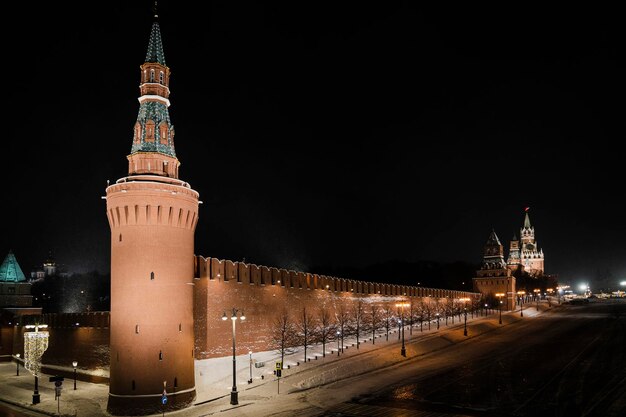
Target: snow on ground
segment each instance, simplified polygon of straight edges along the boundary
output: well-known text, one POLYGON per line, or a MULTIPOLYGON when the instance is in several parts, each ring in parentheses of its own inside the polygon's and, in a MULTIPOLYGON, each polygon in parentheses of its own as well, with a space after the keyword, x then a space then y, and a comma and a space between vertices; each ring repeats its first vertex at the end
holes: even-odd
MULTIPOLYGON (((307 357, 311 359, 304 363, 303 348, 294 349, 285 357, 283 376, 280 383, 281 395, 277 394, 278 386, 274 371, 276 361, 280 359, 280 354, 276 351, 244 353, 236 357, 236 381, 240 402, 239 407, 228 404, 233 384, 233 366, 232 357, 215 358, 195 361, 197 399, 194 406, 166 414, 181 417, 206 416, 220 411, 227 415, 249 415, 262 416, 284 412, 289 415, 289 409, 302 407, 298 391, 321 386, 338 380, 391 366, 402 361, 467 339, 463 335, 463 322, 457 320, 454 325, 441 323, 439 332, 434 322, 429 331, 426 324, 422 332, 417 325, 411 335, 409 329, 405 329, 406 359, 400 355, 401 339, 396 329, 390 333, 387 342, 384 331, 379 332, 373 345, 371 335, 367 335, 357 350, 355 338, 344 338, 344 352, 338 355, 336 341, 326 344, 326 357, 322 356, 322 345, 314 345, 307 349, 307 357), (252 384, 248 382, 252 370, 252 384)), ((40 380, 41 403, 32 406, 33 376, 22 368, 19 377, 15 375, 15 363, 0 363, 0 401, 19 405, 26 410, 35 409, 50 415, 57 415, 57 403, 54 399, 54 385, 48 381, 49 375, 41 375, 40 380)), ((61 414, 76 416, 110 416, 106 411, 106 403, 108 396, 108 385, 78 381, 78 389, 74 392, 71 381, 66 380, 60 403, 61 414)), ((468 317, 469 338, 498 327, 498 314, 487 317, 468 317)), ((519 320, 519 312, 503 313, 504 325, 519 320)), ((338 401, 348 401, 339 393, 326 394, 338 401)), ((532 309, 524 309, 524 317, 532 317, 538 313, 532 309)))

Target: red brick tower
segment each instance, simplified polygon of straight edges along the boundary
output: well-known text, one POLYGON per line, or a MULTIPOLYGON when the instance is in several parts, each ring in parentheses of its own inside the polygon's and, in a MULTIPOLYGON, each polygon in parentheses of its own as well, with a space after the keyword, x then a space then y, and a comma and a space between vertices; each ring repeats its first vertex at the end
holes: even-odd
POLYGON ((164 409, 161 400, 165 388, 167 392, 166 410, 179 409, 190 405, 195 398, 193 313, 194 233, 198 218, 198 193, 178 177, 179 162, 174 151, 174 129, 168 113, 170 71, 165 62, 156 11, 145 62, 141 67, 139 109, 130 155, 128 176, 121 178, 106 189, 107 215, 111 230, 111 313, 110 348, 110 386, 108 410, 111 414, 125 415, 159 413, 164 409))

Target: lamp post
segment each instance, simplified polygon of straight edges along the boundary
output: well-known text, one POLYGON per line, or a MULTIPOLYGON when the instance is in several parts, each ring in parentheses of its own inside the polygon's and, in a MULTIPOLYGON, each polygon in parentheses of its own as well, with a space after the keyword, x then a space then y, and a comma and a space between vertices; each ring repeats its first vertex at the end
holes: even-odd
POLYGON ((40 396, 38 388, 38 377, 41 370, 41 358, 46 349, 48 348, 49 336, 48 332, 40 332, 39 329, 44 329, 49 326, 46 324, 25 325, 24 327, 28 329, 34 328, 34 331, 29 331, 24 333, 24 350, 25 368, 33 374, 35 378, 35 384, 32 399, 32 404, 40 404, 40 396))
POLYGON ((76 385, 77 367, 78 363, 77 361, 73 361, 72 363, 74 372, 74 390, 76 390, 76 385))
POLYGON ((523 297, 525 295, 525 291, 518 291, 517 293, 520 298, 520 317, 523 317, 523 306, 524 302, 523 297))
POLYGON ((249 384, 253 383, 252 382, 252 351, 249 351, 249 363, 250 377, 248 381, 249 384))
POLYGON ((539 310, 539 303, 540 293, 540 289, 534 289, 533 291, 535 294, 536 301, 536 305, 537 313, 539 310))
POLYGON ((470 300, 469 298, 459 298, 461 299, 459 300, 464 302, 464 336, 466 336, 468 335, 467 330, 467 301, 471 301, 470 300))
POLYGON ((502 322, 502 302, 503 304, 501 297, 502 297, 506 294, 502 293, 495 293, 496 297, 498 297, 499 301, 499 323, 501 326, 502 322))
POLYGON ((437 323, 437 329, 438 331, 440 327, 439 318, 440 314, 438 313, 436 313, 437 323))
POLYGON ((407 303, 399 303, 395 306, 401 308, 401 321, 402 329, 401 327, 402 338, 401 355, 405 357, 406 357, 405 341, 404 334, 404 329, 405 325, 404 320, 404 307, 410 305, 407 303))
POLYGON ((19 359, 21 355, 18 353, 14 356, 16 356, 16 366, 17 364, 16 372, 16 376, 19 376, 19 359))
POLYGON ((340 343, 339 345, 340 339, 340 331, 338 331, 336 332, 337 348, 337 354, 339 357, 340 353, 340 343))
MULTIPOLYGON (((238 394, 236 384, 236 338, 235 333, 236 325, 236 321, 238 318, 237 313, 239 310, 233 307, 232 310, 231 320, 232 322, 233 360, 233 384, 231 394, 230 405, 238 405, 238 394)), ((246 318, 242 310, 239 319, 243 322, 246 318)), ((228 318, 225 312, 223 313, 222 320, 226 321, 228 318)))

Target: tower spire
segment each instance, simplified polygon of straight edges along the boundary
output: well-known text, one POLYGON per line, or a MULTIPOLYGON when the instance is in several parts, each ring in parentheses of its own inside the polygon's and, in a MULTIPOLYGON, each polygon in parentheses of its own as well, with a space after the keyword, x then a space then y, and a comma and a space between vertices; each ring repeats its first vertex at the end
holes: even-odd
POLYGON ((160 31, 160 27, 158 21, 158 16, 155 1, 155 5, 153 9, 154 13, 154 21, 152 25, 148 48, 146 56, 145 62, 158 63, 164 66, 166 65, 164 55, 160 31))
POLYGON ((525 213, 524 228, 531 228, 531 225, 529 217, 528 211, 527 209, 525 213))
POLYGON ((163 49, 157 10, 157 3, 155 0, 153 9, 154 15, 145 62, 141 65, 140 84, 139 111, 134 128, 133 141, 130 155, 128 155, 129 165, 129 175, 155 175, 178 178, 178 170, 180 163, 176 157, 174 142, 174 127, 170 119, 168 108, 170 104, 169 97, 170 91, 169 87, 170 71, 166 64, 163 49))

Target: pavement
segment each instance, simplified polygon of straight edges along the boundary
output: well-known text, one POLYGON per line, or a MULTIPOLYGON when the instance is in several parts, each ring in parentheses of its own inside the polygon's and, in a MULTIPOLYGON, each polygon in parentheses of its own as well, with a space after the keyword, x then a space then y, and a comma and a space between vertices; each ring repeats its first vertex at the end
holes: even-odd
MULTIPOLYGON (((322 347, 317 345, 308 349, 306 364, 301 350, 296 350, 285 356, 283 375, 279 388, 274 374, 275 362, 280 356, 276 351, 262 352, 237 356, 237 388, 239 392, 239 405, 230 405, 230 394, 232 387, 232 357, 197 360, 195 364, 197 397, 194 405, 186 409, 165 413, 179 417, 196 417, 222 413, 270 399, 287 407, 291 397, 285 394, 329 383, 355 375, 372 371, 372 366, 380 368, 394 365, 406 359, 399 354, 402 341, 398 329, 394 329, 387 338, 384 331, 377 333, 374 345, 370 335, 362 335, 362 341, 357 350, 355 339, 344 339, 344 352, 338 355, 336 341, 326 345, 326 356, 322 357, 322 347), (362 354, 367 360, 346 360, 362 354), (342 362, 350 365, 342 367, 342 362), (252 382, 248 383, 251 374, 252 382)), ((40 404, 33 404, 34 377, 20 365, 19 377, 16 373, 16 362, 2 362, 0 366, 0 416, 14 415, 2 410, 3 406, 19 409, 26 416, 111 416, 106 410, 108 395, 108 384, 84 382, 79 379, 74 390, 72 379, 66 378, 59 398, 55 399, 54 383, 49 381, 50 374, 42 374, 39 378, 40 404)), ((502 324, 497 310, 488 316, 468 316, 467 323, 468 336, 464 336, 464 322, 456 318, 453 325, 450 318, 446 327, 445 319, 440 319, 438 330, 436 322, 424 325, 422 332, 417 324, 410 332, 407 325, 404 334, 407 356, 421 355, 453 343, 459 343, 522 319, 534 317, 550 309, 558 308, 558 304, 542 302, 538 311, 535 303, 528 303, 524 306, 522 318, 519 309, 511 312, 502 312, 502 324)), ((73 369, 69 367, 63 370, 71 373, 73 369)))

